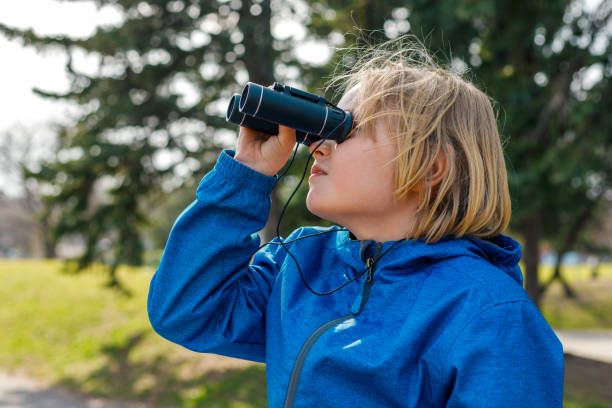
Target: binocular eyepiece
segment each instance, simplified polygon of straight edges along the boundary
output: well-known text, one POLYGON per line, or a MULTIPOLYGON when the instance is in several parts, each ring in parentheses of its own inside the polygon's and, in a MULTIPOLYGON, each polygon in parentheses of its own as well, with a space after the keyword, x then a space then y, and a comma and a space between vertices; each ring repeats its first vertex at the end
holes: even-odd
POLYGON ((309 146, 318 140, 329 139, 341 143, 347 138, 352 129, 353 122, 351 113, 334 106, 323 97, 275 82, 271 89, 249 81, 240 94, 233 95, 226 112, 226 121, 271 135, 277 135, 279 131, 278 124, 296 129, 296 142, 309 146))

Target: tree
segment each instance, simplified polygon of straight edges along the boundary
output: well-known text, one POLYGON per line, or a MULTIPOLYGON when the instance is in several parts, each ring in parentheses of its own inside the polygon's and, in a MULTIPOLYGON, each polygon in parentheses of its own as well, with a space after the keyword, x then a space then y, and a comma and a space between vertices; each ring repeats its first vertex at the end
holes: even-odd
MULTIPOLYGON (((86 238, 86 248, 78 260, 77 269, 81 270, 97 260, 108 264, 109 286, 121 287, 115 272, 119 264, 140 264, 143 259, 143 232, 150 222, 148 203, 160 201, 192 177, 200 177, 212 167, 219 152, 235 134, 236 127, 225 122, 225 110, 232 94, 240 91, 248 80, 264 84, 274 80, 274 62, 284 47, 275 50, 270 33, 271 1, 203 1, 119 0, 113 2, 125 18, 120 26, 100 28, 88 39, 75 39, 62 36, 42 37, 29 30, 17 30, 0 24, 0 32, 27 45, 42 48, 58 48, 67 54, 66 70, 70 78, 70 90, 63 94, 35 91, 46 97, 73 101, 83 109, 73 126, 61 126, 58 131, 59 149, 56 157, 51 157, 29 175, 43 184, 55 186, 54 192, 46 197, 47 212, 58 212, 58 221, 54 231, 55 240, 78 233, 86 238), (74 60, 79 52, 97 58, 98 72, 93 75, 80 71, 74 60)), ((98 0, 96 4, 101 7, 105 2, 98 0)))
POLYGON ((518 6, 512 1, 457 2, 413 0, 396 3, 341 1, 310 1, 316 15, 312 17, 308 28, 322 37, 351 26, 354 16, 363 16, 362 20, 384 15, 385 23, 375 22, 386 35, 373 38, 373 42, 396 36, 409 30, 423 39, 428 47, 440 60, 470 78, 493 99, 500 114, 500 130, 505 140, 513 208, 512 228, 523 236, 526 289, 537 304, 541 291, 538 279, 539 244, 544 238, 558 243, 559 250, 572 246, 585 223, 579 215, 591 218, 597 215, 596 207, 611 199, 604 192, 610 189, 611 145, 612 126, 608 112, 611 74, 610 29, 612 2, 601 1, 594 10, 589 10, 583 1, 562 1, 534 2, 518 6), (327 18, 329 9, 339 10, 331 20, 327 18), (589 83, 588 74, 598 76, 596 81, 589 83))
MULTIPOLYGON (((290 2, 291 20, 307 29, 307 40, 317 42, 320 47, 327 47, 332 49, 329 61, 321 64, 310 63, 291 58, 287 54, 280 64, 279 71, 292 70, 300 73, 299 81, 294 82, 299 88, 324 96, 333 103, 338 103, 340 94, 338 89, 327 89, 327 83, 333 76, 335 72, 339 72, 351 61, 345 61, 346 54, 338 50, 337 46, 348 49, 364 40, 374 44, 391 38, 380 29, 388 20, 393 18, 393 11, 402 5, 404 1, 394 0, 385 2, 363 1, 336 1, 322 2, 318 1, 290 2), (359 34, 368 33, 363 37, 359 34)), ((308 187, 308 182, 302 182, 294 197, 288 204, 280 226, 280 234, 286 236, 295 226, 304 225, 330 226, 334 223, 321 219, 308 211, 305 204, 308 187)), ((287 181, 278 188, 281 203, 286 203, 301 179, 307 180, 309 170, 307 163, 309 153, 308 149, 302 147, 298 151, 295 159, 285 177, 287 181)), ((288 39, 291 48, 299 47, 301 39, 288 39)))
MULTIPOLYGON (((290 35, 271 35, 272 24, 290 18, 305 25, 310 38, 350 48, 356 42, 348 34, 354 28, 371 30, 368 41, 375 43, 411 31, 423 39, 429 49, 458 71, 462 71, 495 100, 501 114, 500 127, 505 139, 514 209, 512 228, 523 235, 527 290, 537 304, 540 292, 537 271, 540 240, 560 237, 558 226, 593 201, 592 190, 609 186, 610 150, 610 125, 603 102, 610 93, 610 2, 602 1, 594 11, 587 10, 582 2, 555 1, 524 4, 522 8, 509 1, 452 2, 415 0, 382 2, 345 0, 295 1, 139 1, 119 0, 114 3, 126 16, 120 27, 100 29, 90 38, 81 41, 63 37, 45 38, 0 25, 0 32, 37 46, 58 46, 71 56, 77 48, 99 56, 99 74, 93 77, 77 71, 70 58, 66 68, 72 76, 72 90, 64 95, 45 95, 74 100, 85 109, 77 125, 60 131, 62 147, 74 160, 47 163, 35 177, 61 186, 60 193, 50 199, 50 205, 62 209, 57 235, 84 232, 88 239, 87 251, 80 260, 81 267, 108 253, 98 244, 111 241, 113 250, 108 260, 113 283, 115 267, 121 262, 136 263, 143 257, 139 227, 147 223, 147 209, 142 207, 142 197, 161 199, 192 175, 196 177, 209 169, 221 148, 221 129, 236 129, 224 122, 223 113, 231 94, 239 91, 248 78, 257 83, 286 82, 318 94, 337 63, 346 57, 343 51, 334 54, 329 64, 318 66, 300 63, 292 51, 298 41, 290 35), (105 204, 94 206, 87 200, 96 184, 105 184, 108 195, 105 204), (197 98, 189 99, 179 91, 186 83, 196 88, 197 98), (176 156, 169 164, 159 165, 170 152, 176 156), (599 79, 591 84, 584 78, 599 72, 599 79)), ((272 214, 263 235, 269 241, 280 209, 280 191, 285 199, 291 190, 282 182, 273 195, 272 214)), ((313 220, 303 207, 303 200, 294 200, 286 216, 290 221, 313 220)), ((297 183, 306 157, 303 148, 286 180, 297 183)), ((610 199, 603 193, 600 203, 610 199)))
POLYGON ((612 158, 610 129, 612 129, 612 120, 598 106, 610 104, 610 94, 612 88, 608 77, 596 84, 584 101, 577 103, 573 101, 569 109, 574 113, 568 120, 559 120, 560 126, 564 131, 563 137, 571 139, 569 143, 563 140, 559 147, 557 159, 561 164, 556 170, 557 186, 569 185, 564 196, 557 199, 556 217, 551 217, 544 213, 545 232, 557 253, 556 265, 552 277, 539 288, 541 294, 557 279, 563 286, 568 297, 576 297, 575 293, 561 273, 561 264, 564 254, 579 246, 592 253, 604 253, 612 249, 610 240, 595 235, 595 241, 589 240, 589 225, 604 218, 612 203, 612 158), (590 140, 595 143, 585 144, 583 140, 590 140))
MULTIPOLYGON (((0 170, 7 181, 11 180, 14 185, 18 186, 15 196, 11 201, 19 203, 19 210, 28 220, 19 220, 4 214, 7 230, 11 230, 11 234, 17 234, 16 228, 20 227, 22 234, 27 230, 25 240, 32 241, 33 237, 39 241, 45 258, 51 258, 55 256, 56 244, 52 238, 51 229, 52 217, 39 217, 43 206, 42 198, 44 193, 36 182, 26 181, 27 175, 40 159, 40 156, 47 155, 52 151, 52 147, 46 151, 40 149, 41 135, 37 135, 33 130, 17 127, 4 133, 0 138, 0 170)), ((29 250, 27 255, 31 256, 34 251, 30 248, 36 245, 30 241, 29 250)))

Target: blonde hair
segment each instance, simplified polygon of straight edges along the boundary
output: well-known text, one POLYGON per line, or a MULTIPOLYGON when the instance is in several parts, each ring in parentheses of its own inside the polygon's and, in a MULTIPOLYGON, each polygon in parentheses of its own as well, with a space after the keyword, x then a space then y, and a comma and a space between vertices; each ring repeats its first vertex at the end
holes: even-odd
POLYGON ((376 123, 380 118, 396 142, 398 154, 391 163, 395 163, 395 198, 401 200, 412 191, 418 191, 419 201, 413 223, 406 233, 406 238, 421 238, 428 242, 434 242, 446 235, 488 238, 503 232, 510 221, 511 207, 504 157, 494 111, 488 96, 456 72, 440 67, 428 53, 423 45, 411 36, 407 35, 375 46, 349 48, 349 52, 357 51, 360 57, 356 59, 350 54, 345 54, 346 73, 334 76, 325 89, 336 87, 343 92, 360 85, 352 111, 357 119, 356 130, 361 130, 368 135, 374 135, 376 123), (445 156, 446 164, 441 181, 433 187, 428 181, 432 177, 435 162, 441 151, 445 156))

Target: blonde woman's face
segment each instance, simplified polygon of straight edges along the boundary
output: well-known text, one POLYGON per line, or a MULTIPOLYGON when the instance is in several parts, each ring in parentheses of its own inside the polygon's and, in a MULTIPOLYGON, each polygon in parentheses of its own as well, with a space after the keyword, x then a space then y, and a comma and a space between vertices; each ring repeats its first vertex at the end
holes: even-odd
MULTIPOLYGON (((311 175, 309 179, 309 191, 306 202, 308 210, 318 216, 349 228, 364 219, 374 222, 380 217, 388 217, 399 211, 401 206, 394 198, 393 163, 384 166, 395 157, 396 151, 395 143, 387 132, 380 120, 376 127, 376 138, 369 137, 361 130, 355 131, 351 137, 340 144, 326 140, 313 154, 314 164, 327 173, 322 175, 311 175)), ((338 104, 340 108, 350 111, 358 124, 360 119, 359 112, 354 111, 358 87, 354 87, 345 93, 338 104)), ((311 152, 315 149, 318 143, 313 143, 310 147, 311 152)))

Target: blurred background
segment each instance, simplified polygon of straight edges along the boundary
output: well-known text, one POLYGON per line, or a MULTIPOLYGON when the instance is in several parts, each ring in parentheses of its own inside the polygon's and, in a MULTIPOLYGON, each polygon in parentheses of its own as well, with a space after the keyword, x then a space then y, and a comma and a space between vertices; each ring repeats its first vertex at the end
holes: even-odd
MULTIPOLYGON (((325 82, 359 57, 346 48, 376 43, 413 33, 443 64, 463 74, 493 99, 505 148, 513 206, 510 234, 522 243, 525 288, 564 343, 566 354, 565 407, 612 407, 612 52, 612 0, 590 0, 525 2, 482 0, 317 0, 142 0, 26 0, 0 3, 0 250, 1 297, 0 320, 0 406, 46 406, 39 401, 71 401, 78 406, 265 407, 265 365, 188 351, 153 334, 146 315, 146 292, 170 229, 179 212, 193 200, 198 181, 212 168, 221 149, 234 147, 238 128, 224 120, 228 99, 249 81, 267 85, 276 81, 319 94, 337 104, 340 94, 324 90, 325 82)), ((270 221, 260 234, 265 242, 274 237, 280 211, 301 177, 309 151, 301 145, 293 166, 273 191, 270 221)), ((305 210, 307 183, 303 183, 281 222, 281 236, 302 225, 330 225, 305 210)))

